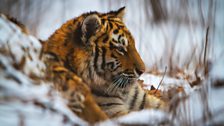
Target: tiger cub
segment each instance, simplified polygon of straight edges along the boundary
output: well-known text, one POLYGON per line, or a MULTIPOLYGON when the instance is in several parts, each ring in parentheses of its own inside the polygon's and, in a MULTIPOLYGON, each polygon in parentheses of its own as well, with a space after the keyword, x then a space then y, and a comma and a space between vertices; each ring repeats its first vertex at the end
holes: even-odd
MULTIPOLYGON (((104 13, 92 12, 83 14, 76 18, 69 20, 53 33, 44 44, 43 49, 44 54, 48 54, 55 57, 55 62, 60 61, 64 62, 62 66, 71 73, 81 78, 84 83, 89 87, 94 98, 100 108, 105 112, 108 117, 116 117, 127 114, 132 111, 137 111, 146 108, 153 108, 164 109, 166 105, 159 99, 151 95, 148 95, 140 86, 137 81, 139 77, 145 70, 145 66, 140 56, 135 47, 135 40, 125 25, 123 19, 125 8, 123 7, 116 11, 112 11, 108 13, 104 13)), ((73 93, 78 92, 75 89, 73 93)))

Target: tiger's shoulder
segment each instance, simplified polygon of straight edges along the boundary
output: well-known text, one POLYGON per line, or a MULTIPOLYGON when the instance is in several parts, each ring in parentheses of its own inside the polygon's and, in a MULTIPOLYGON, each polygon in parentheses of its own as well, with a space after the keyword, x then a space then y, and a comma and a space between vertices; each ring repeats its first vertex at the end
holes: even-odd
POLYGON ((68 69, 64 67, 64 62, 58 57, 54 55, 49 55, 49 54, 43 56, 47 69, 46 70, 46 80, 53 82, 53 88, 57 91, 58 91, 61 96, 68 101, 67 105, 73 112, 83 119, 91 123, 95 123, 96 122, 105 120, 108 118, 104 112, 102 111, 94 100, 90 90, 88 86, 84 83, 82 79, 68 69))

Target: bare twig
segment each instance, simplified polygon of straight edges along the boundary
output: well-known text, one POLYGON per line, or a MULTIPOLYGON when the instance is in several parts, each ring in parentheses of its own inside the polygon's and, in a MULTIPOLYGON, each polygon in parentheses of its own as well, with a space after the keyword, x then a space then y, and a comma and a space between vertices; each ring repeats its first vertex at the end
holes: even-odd
POLYGON ((208 46, 207 48, 208 44, 208 39, 209 27, 207 27, 206 34, 205 45, 204 49, 205 47, 204 56, 203 63, 205 68, 204 71, 205 69, 204 74, 206 76, 208 72, 208 64, 206 60, 207 54, 207 50, 208 46))
POLYGON ((167 70, 167 66, 166 65, 164 73, 160 82, 154 94, 156 94, 156 93, 158 90, 163 81, 164 78, 167 70))

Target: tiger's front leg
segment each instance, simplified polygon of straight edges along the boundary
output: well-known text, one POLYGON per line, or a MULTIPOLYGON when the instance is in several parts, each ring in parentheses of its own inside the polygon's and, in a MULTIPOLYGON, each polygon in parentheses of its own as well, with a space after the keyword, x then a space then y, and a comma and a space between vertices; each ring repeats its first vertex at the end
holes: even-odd
POLYGON ((96 94, 95 92, 94 96, 95 100, 103 111, 106 113, 109 118, 119 117, 120 116, 128 114, 129 112, 127 105, 125 103, 122 98, 115 96, 110 96, 106 94, 102 93, 97 92, 99 93, 96 94))
POLYGON ((145 91, 140 85, 134 85, 129 91, 128 97, 126 102, 128 105, 129 111, 138 111, 144 109, 159 109, 165 111, 167 111, 167 107, 168 105, 162 100, 148 93, 146 89, 145 91))
POLYGON ((108 118, 106 115, 100 108, 96 103, 93 98, 90 90, 88 86, 77 76, 65 68, 64 67, 60 67, 56 66, 58 67, 54 67, 53 71, 54 75, 53 76, 54 85, 55 89, 57 89, 64 99, 65 98, 68 102, 67 104, 69 108, 80 117, 87 121, 91 123, 96 123, 94 122, 102 121, 108 119, 108 118))
POLYGON ((147 96, 145 100, 145 103, 144 108, 153 108, 162 110, 166 111, 168 108, 167 103, 166 103, 162 100, 152 95, 148 94, 147 95, 147 96))

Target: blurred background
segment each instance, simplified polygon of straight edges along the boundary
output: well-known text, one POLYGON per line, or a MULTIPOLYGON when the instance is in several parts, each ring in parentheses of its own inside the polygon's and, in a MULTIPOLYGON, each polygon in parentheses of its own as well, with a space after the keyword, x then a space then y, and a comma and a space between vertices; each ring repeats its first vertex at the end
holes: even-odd
POLYGON ((176 100, 170 102, 174 105, 173 109, 174 113, 173 116, 179 121, 181 125, 224 125, 224 114, 224 102, 222 97, 224 94, 224 10, 224 0, 0 0, 0 13, 4 13, 16 18, 29 28, 30 34, 42 40, 46 40, 53 32, 69 19, 77 17, 83 13, 92 11, 105 12, 118 9, 124 6, 126 7, 125 23, 135 39, 136 43, 136 47, 145 63, 148 74, 143 75, 144 82, 147 84, 160 84, 177 87, 179 86, 185 88, 184 95, 178 95, 174 88, 170 89, 174 92, 171 98, 176 100), (164 71, 167 66, 166 76, 163 83, 161 78, 165 76, 164 71))
MULTIPOLYGON (((201 66, 205 65, 203 61, 205 58, 208 65, 218 61, 224 64, 224 0, 141 0, 138 1, 134 0, 87 0, 8 0, 0 0, 0 12, 15 17, 20 21, 27 26, 31 34, 43 40, 47 39, 53 32, 69 19, 76 17, 83 13, 91 11, 106 12, 119 9, 121 7, 125 6, 126 8, 125 23, 130 30, 134 37, 136 42, 136 46, 146 65, 149 72, 160 73, 164 71, 165 66, 167 66, 171 76, 173 71, 178 72, 191 73, 196 70, 199 71, 201 66)), ((224 78, 223 65, 219 65, 222 66, 217 68, 224 78)))

